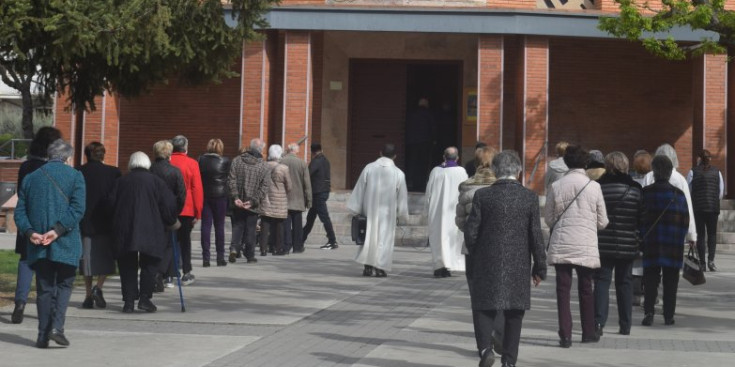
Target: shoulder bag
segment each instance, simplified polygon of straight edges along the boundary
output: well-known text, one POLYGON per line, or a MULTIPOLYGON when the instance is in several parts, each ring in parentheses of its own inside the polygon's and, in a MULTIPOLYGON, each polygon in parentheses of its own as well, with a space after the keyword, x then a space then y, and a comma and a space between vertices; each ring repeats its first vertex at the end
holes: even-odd
POLYGON ((549 238, 547 242, 546 250, 548 251, 549 247, 550 247, 551 237, 553 230, 558 223, 569 208, 576 200, 579 196, 586 188, 592 181, 593 180, 589 180, 575 196, 564 209, 559 217, 553 224, 550 228, 549 233, 549 238))

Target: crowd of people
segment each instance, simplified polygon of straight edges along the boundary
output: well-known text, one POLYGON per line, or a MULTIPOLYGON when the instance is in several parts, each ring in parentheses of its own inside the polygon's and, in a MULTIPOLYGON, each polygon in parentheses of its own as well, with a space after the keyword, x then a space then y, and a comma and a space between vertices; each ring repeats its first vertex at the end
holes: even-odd
MULTIPOLYGON (((634 153, 632 166, 624 153, 616 151, 608 154, 563 142, 556 145, 558 158, 551 161, 545 175, 546 203, 542 211, 537 194, 520 184, 521 161, 516 151, 498 151, 484 144, 477 144, 471 175, 459 163, 458 149, 450 146, 444 151, 443 162, 431 170, 427 181, 424 208, 428 221, 428 244, 431 248, 433 277, 451 277, 453 272, 465 272, 470 294, 477 347, 481 367, 492 366, 497 352, 503 366, 515 366, 518 356, 522 320, 530 305, 531 284, 537 286, 546 278, 547 266, 555 266, 559 345, 564 348, 572 347, 571 285, 574 272, 577 276, 583 343, 599 342, 608 319, 609 289, 614 278, 620 335, 630 335, 636 294, 643 293, 644 327, 653 324, 659 284, 663 283, 663 324, 675 324, 676 293, 686 244, 696 248, 702 267, 715 272, 715 233, 724 186, 721 172, 711 164, 711 154, 705 150, 699 153, 699 163, 685 176, 677 172, 678 158, 674 148, 665 143, 652 155, 642 150, 634 153), (541 216, 551 232, 545 241, 541 229, 541 216)), ((339 248, 326 204, 331 191, 329 163, 318 143, 312 143, 309 165, 299 155, 299 144, 269 146, 264 160, 265 142, 256 138, 231 161, 223 156, 224 146, 220 139, 212 139, 198 160, 189 157, 188 140, 182 135, 153 144, 153 161, 143 152, 132 153, 125 176, 118 168, 104 164, 105 146, 95 141, 84 148, 87 163, 74 170, 71 166, 73 149, 55 128, 45 127, 38 131, 18 175, 18 203, 15 214, 18 231, 16 250, 20 256, 13 322, 21 324, 33 273, 36 277, 39 322, 37 347, 46 348, 50 340, 60 345, 70 345, 64 334, 64 321, 77 266, 86 281, 83 308, 106 308, 103 288, 107 276, 119 269, 124 313, 140 311, 156 312, 152 294, 173 286, 174 276, 184 285, 193 284, 191 235, 193 226, 201 220, 202 267, 211 267, 211 231, 214 226, 215 266, 226 266, 244 256, 246 263, 256 263, 256 244, 261 256, 301 253, 318 216, 326 231, 325 251, 339 248), (230 215, 233 224, 229 255, 225 250, 225 217, 230 215), (303 227, 303 212, 309 210, 303 227)), ((363 169, 345 207, 354 215, 366 217, 364 245, 358 247, 355 261, 363 265, 363 276, 386 277, 391 270, 396 226, 408 217, 406 176, 395 164, 396 146, 386 143, 378 159, 363 169)))

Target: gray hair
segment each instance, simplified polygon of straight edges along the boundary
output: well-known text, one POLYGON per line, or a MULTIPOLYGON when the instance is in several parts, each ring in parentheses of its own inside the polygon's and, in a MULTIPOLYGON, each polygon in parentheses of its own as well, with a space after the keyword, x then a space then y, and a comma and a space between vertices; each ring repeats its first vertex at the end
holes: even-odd
POLYGON ((590 156, 590 161, 593 162, 604 164, 605 162, 605 157, 603 153, 599 150, 590 150, 589 154, 590 156))
POLYGON ((629 161, 626 155, 619 151, 615 151, 608 154, 605 158, 605 169, 609 172, 617 174, 627 174, 629 170, 629 161))
POLYGON ((458 158, 458 151, 456 147, 450 146, 444 150, 444 159, 448 161, 456 161, 458 158))
POLYGON ((300 148, 298 147, 300 146, 296 143, 292 143, 287 146, 287 153, 298 153, 300 148))
POLYGON ((142 168, 148 170, 151 166, 151 162, 148 156, 144 152, 138 151, 132 154, 129 161, 128 165, 129 171, 137 168, 142 168))
POLYGON ((188 149, 188 140, 185 136, 181 135, 178 135, 171 139, 171 142, 173 146, 173 151, 176 152, 186 152, 188 149))
POLYGON ((268 161, 279 161, 282 156, 282 154, 283 150, 281 146, 277 144, 273 144, 269 147, 268 156, 268 161))
POLYGON ((499 178, 511 176, 512 177, 518 177, 522 169, 521 161, 518 153, 512 150, 505 150, 495 155, 492 161, 492 169, 498 179, 499 178))
POLYGON ((675 150, 671 145, 667 144, 663 144, 657 148, 654 155, 657 156, 665 156, 669 159, 672 164, 674 169, 676 169, 679 167, 679 163, 677 154, 675 150))
POLYGON ((663 155, 657 155, 652 159, 651 165, 655 181, 662 180, 669 180, 671 176, 673 169, 673 164, 667 156, 663 155))
POLYGON ((262 140, 258 138, 255 138, 250 141, 250 145, 249 146, 251 151, 257 151, 258 153, 262 153, 265 146, 265 144, 262 140))
POLYGON ((48 160, 59 160, 65 163, 73 155, 74 151, 72 146, 68 143, 62 139, 56 139, 48 146, 47 150, 48 160))

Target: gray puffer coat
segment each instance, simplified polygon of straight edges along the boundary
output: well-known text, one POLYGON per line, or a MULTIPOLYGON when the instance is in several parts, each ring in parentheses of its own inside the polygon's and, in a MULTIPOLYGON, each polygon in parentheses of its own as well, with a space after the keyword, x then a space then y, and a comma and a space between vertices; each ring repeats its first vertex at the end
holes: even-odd
POLYGON ((288 215, 288 193, 292 186, 288 167, 275 161, 270 161, 266 163, 270 169, 269 175, 267 176, 269 181, 267 194, 261 204, 261 215, 273 218, 286 218, 288 215))

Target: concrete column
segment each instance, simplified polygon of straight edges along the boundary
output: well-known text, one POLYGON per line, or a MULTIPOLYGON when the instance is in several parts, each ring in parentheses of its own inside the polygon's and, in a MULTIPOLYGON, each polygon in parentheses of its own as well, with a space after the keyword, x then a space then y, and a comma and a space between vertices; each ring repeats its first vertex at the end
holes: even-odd
POLYGON ((477 136, 477 140, 482 141, 499 150, 503 149, 502 143, 503 119, 503 100, 504 72, 503 68, 504 60, 504 39, 502 35, 480 35, 478 39, 478 97, 477 136))
POLYGON ((522 131, 523 141, 521 155, 523 166, 523 180, 525 185, 538 193, 543 193, 543 179, 545 174, 548 149, 546 142, 548 137, 549 66, 549 42, 547 37, 526 36, 523 41, 522 70, 522 87, 519 91, 522 99, 522 131))

